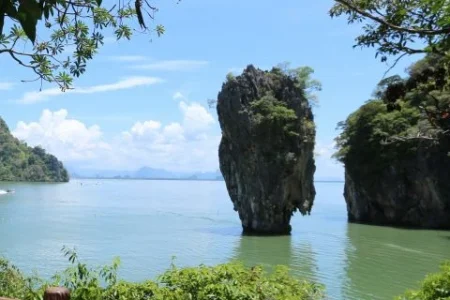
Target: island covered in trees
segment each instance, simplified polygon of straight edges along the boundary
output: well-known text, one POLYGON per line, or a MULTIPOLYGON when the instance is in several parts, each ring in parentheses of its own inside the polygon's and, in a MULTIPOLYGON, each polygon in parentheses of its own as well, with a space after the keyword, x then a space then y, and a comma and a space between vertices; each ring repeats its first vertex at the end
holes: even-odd
POLYGON ((372 224, 430 228, 450 228, 450 189, 448 181, 450 138, 448 131, 450 118, 448 90, 446 92, 445 61, 440 55, 429 55, 410 67, 408 71, 409 77, 404 79, 396 75, 382 80, 374 93, 374 97, 349 116, 345 122, 341 122, 339 126, 343 131, 336 140, 338 148, 335 157, 345 165, 345 190, 344 194, 347 204, 349 220, 372 224))
POLYGON ((30 147, 25 143, 20 141, 11 134, 9 129, 4 120, 0 117, 0 181, 20 181, 43 182, 69 182, 69 176, 67 171, 59 160, 54 156, 48 153, 41 147, 30 147))

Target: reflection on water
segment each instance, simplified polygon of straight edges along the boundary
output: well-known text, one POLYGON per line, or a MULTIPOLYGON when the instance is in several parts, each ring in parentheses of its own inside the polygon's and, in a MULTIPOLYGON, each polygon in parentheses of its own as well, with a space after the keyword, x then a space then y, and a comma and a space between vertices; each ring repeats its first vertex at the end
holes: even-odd
POLYGON ((292 275, 311 280, 318 281, 317 273, 318 269, 314 252, 311 243, 307 240, 299 240, 292 236, 271 237, 242 236, 237 247, 234 251, 233 260, 243 261, 249 267, 257 265, 262 266, 268 271, 272 271, 277 265, 284 265, 288 266, 292 275))
POLYGON ((290 236, 276 237, 267 237, 241 236, 239 243, 234 252, 233 259, 235 260, 244 261, 249 266, 260 265, 266 267, 270 267, 276 265, 286 265, 291 266, 293 265, 292 258, 292 239, 290 236))
POLYGON ((428 273, 437 271, 440 263, 449 257, 450 242, 444 238, 448 233, 443 231, 409 230, 354 224, 349 224, 347 234, 349 242, 347 246, 346 253, 348 260, 346 270, 347 284, 343 286, 343 294, 345 299, 391 299, 393 295, 402 294, 405 290, 416 287, 418 282, 428 273))

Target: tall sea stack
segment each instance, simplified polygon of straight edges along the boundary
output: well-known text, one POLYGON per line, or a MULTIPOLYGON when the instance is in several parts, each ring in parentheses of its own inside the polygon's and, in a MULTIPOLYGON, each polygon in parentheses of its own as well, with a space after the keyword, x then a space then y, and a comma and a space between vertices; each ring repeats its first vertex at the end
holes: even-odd
POLYGON ((300 80, 278 68, 273 68, 270 72, 261 70, 249 65, 239 77, 229 75, 218 96, 217 110, 222 133, 222 137, 219 149, 220 168, 225 180, 229 195, 241 220, 244 233, 251 234, 289 234, 291 230, 290 221, 292 215, 297 209, 304 215, 310 213, 315 196, 313 178, 315 170, 314 152, 315 129, 311 107, 305 96, 304 86, 300 80))

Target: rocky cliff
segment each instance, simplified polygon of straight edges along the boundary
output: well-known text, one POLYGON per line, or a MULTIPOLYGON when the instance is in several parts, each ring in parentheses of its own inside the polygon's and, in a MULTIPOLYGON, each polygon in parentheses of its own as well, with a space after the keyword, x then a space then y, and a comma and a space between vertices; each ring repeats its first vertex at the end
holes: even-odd
POLYGON ((230 197, 241 220, 244 233, 259 234, 287 234, 291 232, 290 218, 297 209, 303 214, 310 213, 315 195, 313 180, 315 169, 313 153, 314 148, 315 130, 311 108, 305 96, 302 84, 293 76, 287 74, 276 68, 269 72, 260 70, 250 65, 244 71, 242 75, 235 77, 229 75, 218 96, 217 110, 222 131, 222 137, 219 149, 220 168, 225 180, 230 197))
POLYGON ((338 152, 336 156, 345 166, 345 187, 344 194, 347 205, 349 221, 381 225, 389 225, 405 227, 434 228, 450 229, 450 130, 450 96, 442 79, 442 64, 433 57, 427 57, 409 68, 410 76, 405 79, 395 76, 381 81, 374 95, 378 98, 367 102, 340 124, 343 131, 337 139, 338 152))
POLYGON ((441 145, 430 148, 424 145, 418 146, 416 154, 399 156, 381 171, 372 172, 366 169, 367 174, 361 174, 361 170, 357 171, 352 168, 346 168, 345 185, 344 195, 347 203, 349 221, 364 223, 410 227, 450 229, 450 159, 447 153, 450 148, 450 143, 441 141, 441 145))

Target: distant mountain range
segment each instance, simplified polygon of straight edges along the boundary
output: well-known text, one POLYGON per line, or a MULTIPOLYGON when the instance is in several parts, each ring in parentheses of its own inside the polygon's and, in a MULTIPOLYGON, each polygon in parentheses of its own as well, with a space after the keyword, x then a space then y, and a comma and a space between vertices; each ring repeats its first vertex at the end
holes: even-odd
MULTIPOLYGON (((75 167, 67 166, 72 178, 76 179, 77 178, 81 179, 90 178, 119 179, 153 179, 182 180, 224 180, 220 171, 218 170, 211 172, 174 172, 163 169, 159 169, 148 167, 143 167, 135 171, 107 170, 83 169, 78 169, 75 167)), ((315 182, 343 182, 343 178, 335 177, 316 177, 315 182)))
POLYGON ((219 170, 212 172, 173 172, 163 169, 157 169, 149 167, 143 167, 135 171, 106 170, 80 169, 68 166, 68 168, 72 178, 100 178, 123 179, 156 179, 201 180, 223 180, 223 177, 219 170))

